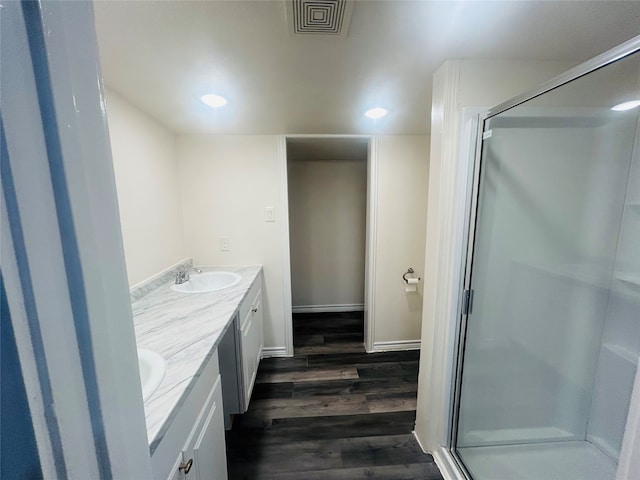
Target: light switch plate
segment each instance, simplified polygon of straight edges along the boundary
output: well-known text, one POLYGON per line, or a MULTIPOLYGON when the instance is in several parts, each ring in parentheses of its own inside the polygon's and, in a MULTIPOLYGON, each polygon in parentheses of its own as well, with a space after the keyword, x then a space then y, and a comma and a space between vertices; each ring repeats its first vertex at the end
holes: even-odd
POLYGON ((228 237, 221 237, 219 238, 220 242, 220 251, 226 252, 230 251, 230 238, 228 237))
POLYGON ((265 207, 265 221, 268 222, 275 222, 275 207, 265 207))

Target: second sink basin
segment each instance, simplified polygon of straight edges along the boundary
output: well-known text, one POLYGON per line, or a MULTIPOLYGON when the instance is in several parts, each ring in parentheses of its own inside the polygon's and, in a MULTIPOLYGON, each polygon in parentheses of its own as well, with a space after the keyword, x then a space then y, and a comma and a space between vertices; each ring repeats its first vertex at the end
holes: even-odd
POLYGON ((166 372, 167 363, 163 357, 152 351, 144 349, 138 349, 139 372, 141 380, 143 395, 143 399, 145 402, 160 385, 166 372))
POLYGON ((181 284, 177 284, 171 285, 171 289, 177 292, 186 293, 205 293, 219 290, 233 286, 240 282, 241 278, 236 272, 217 271, 215 272, 208 272, 192 275, 188 281, 181 284))

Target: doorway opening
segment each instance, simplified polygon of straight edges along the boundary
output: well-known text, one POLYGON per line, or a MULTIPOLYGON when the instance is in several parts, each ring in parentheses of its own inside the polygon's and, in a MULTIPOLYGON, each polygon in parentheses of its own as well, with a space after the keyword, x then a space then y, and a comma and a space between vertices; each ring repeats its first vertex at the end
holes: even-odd
POLYGON ((365 352, 366 310, 368 206, 370 137, 315 136, 311 137, 286 137, 288 207, 293 346, 296 354, 308 354, 356 352, 365 352))

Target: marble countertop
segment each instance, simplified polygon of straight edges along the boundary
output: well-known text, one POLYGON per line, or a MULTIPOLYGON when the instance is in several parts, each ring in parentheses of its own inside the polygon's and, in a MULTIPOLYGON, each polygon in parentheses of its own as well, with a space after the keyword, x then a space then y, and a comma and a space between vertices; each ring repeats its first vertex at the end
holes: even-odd
POLYGON ((170 289, 171 282, 164 284, 132 303, 134 325, 138 347, 151 350, 163 356, 167 361, 167 373, 158 389, 144 403, 148 439, 152 454, 162 438, 182 403, 193 386, 207 359, 212 355, 223 334, 231 323, 236 312, 252 284, 263 268, 259 264, 245 267, 199 267, 204 271, 230 271, 238 273, 242 280, 236 285, 216 292, 193 294, 178 293, 170 289))

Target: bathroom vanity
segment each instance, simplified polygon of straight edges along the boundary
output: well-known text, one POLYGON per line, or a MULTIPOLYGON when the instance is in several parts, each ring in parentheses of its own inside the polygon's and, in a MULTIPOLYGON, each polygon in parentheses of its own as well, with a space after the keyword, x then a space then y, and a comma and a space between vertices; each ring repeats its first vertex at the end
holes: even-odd
MULTIPOLYGON (((239 268, 224 267, 219 269, 238 273, 242 279, 236 285, 213 292, 192 294, 173 291, 169 280, 132 303, 138 347, 157 352, 167 360, 167 372, 161 385, 144 403, 154 479, 227 479, 224 427, 230 428, 232 415, 245 412, 248 407, 263 347, 262 269, 259 265, 239 268)), ((217 270, 209 267, 204 272, 217 270)))

